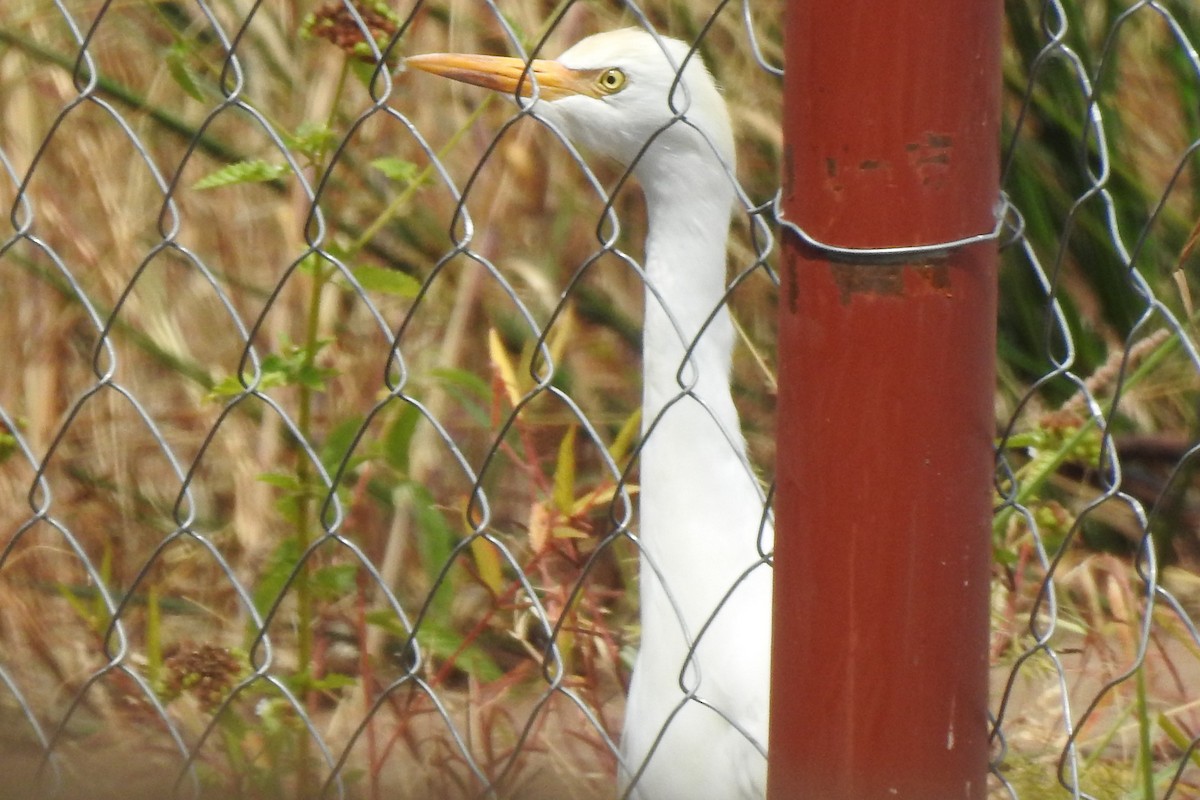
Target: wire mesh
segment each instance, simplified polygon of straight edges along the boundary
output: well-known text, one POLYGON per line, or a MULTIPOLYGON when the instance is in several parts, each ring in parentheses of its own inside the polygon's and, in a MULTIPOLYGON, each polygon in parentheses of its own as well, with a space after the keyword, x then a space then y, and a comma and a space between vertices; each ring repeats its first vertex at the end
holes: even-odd
POLYGON ((1054 794, 1076 797, 1188 797, 1197 794, 1196 733, 1195 519, 1186 496, 1194 496, 1198 359, 1191 289, 1197 131, 1193 96, 1200 76, 1195 11, 1157 3, 1011 4, 1005 73, 1009 99, 1003 182, 1020 218, 1006 249, 1002 279, 999 498, 995 524, 999 577, 995 587, 995 777, 1007 796, 1054 794))
MULTIPOLYGON (((227 3, 28 3, 9 8, 3 25, 5 228, 0 246, 13 348, 0 406, 5 434, 5 544, 0 563, 7 617, 1 670, 13 796, 612 796, 623 696, 637 639, 635 499, 639 477, 638 303, 644 288, 640 196, 616 169, 590 166, 566 140, 502 101, 402 71, 400 55, 426 51, 553 53, 588 31, 631 25, 683 34, 708 52, 740 51, 757 21, 751 5, 653 15, 633 4, 614 9, 567 4, 504 14, 492 4, 400 8, 337 2, 309 7, 227 3)), ((743 193, 731 303, 761 308, 773 285, 762 265, 773 244, 763 211, 775 185, 773 114, 748 96, 743 107, 760 125, 754 180, 743 193)), ((759 463, 770 463, 769 395, 753 366, 738 371, 752 407, 747 429, 759 463)), ((774 85, 749 53, 722 66, 722 78, 774 85)), ((741 323, 744 340, 768 351, 770 316, 757 314, 741 323)), ((768 24, 760 51, 778 58, 777 32, 768 24)), ((685 382, 673 404, 703 397, 685 382)), ((754 546, 764 512, 757 510, 747 540, 754 546)), ((694 688, 681 705, 714 702, 694 688)))
MULTIPOLYGON (((7 792, 15 796, 613 796, 623 701, 637 643, 638 478, 642 198, 618 168, 590 159, 500 96, 399 70, 400 56, 436 50, 552 56, 589 31, 644 25, 694 43, 725 89, 740 143, 728 297, 740 341, 732 379, 751 462, 771 476, 773 280, 769 270, 778 168, 779 6, 763 1, 696 9, 585 5, 267 5, 229 0, 129 4, 18 0, 0 18, 0 269, 9 368, 0 377, 4 549, 0 553, 0 713, 7 792)), ((1189 797, 1198 795, 1196 462, 1199 360, 1192 300, 1200 82, 1196 12, 1164 3, 1050 3, 1007 4, 1005 183, 995 548, 991 794, 998 797, 1189 797)))

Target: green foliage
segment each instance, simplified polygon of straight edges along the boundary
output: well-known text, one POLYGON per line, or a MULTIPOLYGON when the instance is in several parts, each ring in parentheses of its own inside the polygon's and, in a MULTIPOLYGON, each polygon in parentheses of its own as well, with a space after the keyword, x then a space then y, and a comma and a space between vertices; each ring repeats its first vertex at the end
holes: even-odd
POLYGON ((18 450, 16 436, 6 430, 0 429, 0 463, 3 463, 18 450))
POLYGON ((378 170, 391 180, 408 184, 413 182, 420 176, 420 168, 413 162, 393 157, 382 157, 370 161, 371 166, 378 170))
POLYGON ((281 540, 272 552, 262 570, 252 595, 252 601, 260 615, 265 613, 288 586, 302 552, 298 538, 293 535, 281 540))
POLYGON ((577 432, 577 425, 572 424, 561 440, 555 467, 553 496, 554 504, 557 510, 564 513, 569 513, 575 503, 576 463, 575 443, 577 432))
MULTIPOLYGON (((476 642, 469 641, 458 631, 445 625, 438 614, 428 614, 415 634, 418 645, 438 663, 452 662, 455 668, 485 682, 498 680, 505 675, 485 648, 476 642)), ((367 623, 381 628, 398 641, 407 641, 409 634, 388 611, 376 611, 367 613, 366 619, 367 623)))
MULTIPOLYGON (((267 560, 252 596, 255 608, 263 615, 283 592, 294 586, 301 579, 298 575, 297 566, 303 553, 301 540, 293 535, 280 541, 267 560)), ((354 594, 357 586, 358 565, 353 563, 321 565, 302 578, 315 599, 332 602, 354 594)))
MULTIPOLYGON (((334 475, 349 455, 363 423, 362 417, 356 415, 344 419, 330 430, 318 451, 321 462, 327 473, 334 475)), ((352 457, 347 465, 347 471, 370 457, 362 452, 358 456, 352 457)))
MULTIPOLYGON (((263 358, 260 367, 260 378, 255 387, 262 390, 280 386, 300 386, 316 391, 323 391, 329 379, 336 374, 332 369, 317 366, 313 361, 314 353, 307 349, 294 346, 281 353, 271 353, 263 358)), ((219 399, 243 394, 248 389, 240 377, 228 376, 215 383, 210 392, 210 398, 219 399)), ((330 343, 327 339, 317 343, 317 352, 330 343)))
POLYGON ((366 290, 379 292, 405 298, 413 298, 420 292, 421 282, 407 274, 395 269, 391 269, 369 265, 360 265, 352 268, 351 272, 360 285, 366 290))
POLYGON ((195 183, 193 188, 200 190, 209 189, 241 184, 272 182, 290 173, 290 167, 285 164, 273 164, 261 159, 251 159, 226 165, 202 178, 195 183))
POLYGON ((307 739, 307 732, 291 704, 284 698, 277 695, 266 695, 254 705, 253 716, 234 713, 222 714, 218 728, 232 778, 240 789, 237 793, 248 796, 278 798, 291 796, 289 776, 294 775, 297 761, 306 757, 298 742, 307 739))
POLYGON ((178 41, 165 51, 164 58, 169 73, 176 83, 184 92, 195 100, 203 102, 206 98, 200 86, 198 77, 191 66, 192 49, 185 41, 178 41))
POLYGON ((346 563, 344 564, 332 564, 315 569, 309 578, 309 582, 317 599, 321 600, 334 601, 353 595, 357 587, 357 579, 359 568, 357 564, 346 563))
MULTIPOLYGON (((1169 282, 1192 224, 1189 211, 1200 205, 1200 180, 1181 181, 1158 211, 1167 188, 1161 162, 1164 143, 1195 141, 1200 135, 1200 121, 1191 64, 1178 44, 1147 23, 1157 18, 1142 13, 1114 28, 1128 5, 1111 0, 1087 5, 1065 3, 1065 45, 1078 55, 1094 89, 1087 96, 1070 60, 1055 51, 1043 52, 1049 41, 1043 26, 1057 28, 1060 21, 1046 15, 1040 2, 1009 0, 1006 7, 1010 38, 1003 72, 1009 112, 1023 107, 1023 115, 1005 114, 1004 140, 1013 142, 1004 188, 1023 215, 1026 238, 1045 268, 1068 327, 1075 358, 1072 370, 1086 376, 1104 362, 1109 342, 1126 338, 1145 309, 1145 301, 1134 288, 1120 249, 1129 249, 1137 269, 1161 299, 1178 296, 1169 282), (1176 94, 1145 95, 1130 88, 1141 82, 1175 89, 1176 94), (1099 141, 1089 116, 1096 112, 1102 121, 1104 141, 1099 141), (1145 134, 1150 115, 1158 122, 1153 142, 1145 134), (1115 239, 1111 223, 1119 227, 1120 240, 1115 239), (1112 207, 1096 189, 1106 190, 1112 207)), ((1029 381, 1051 368, 1051 358, 1066 358, 1067 347, 1051 321, 1045 288, 1028 268, 1018 247, 1004 253, 1009 264, 1000 274, 999 355, 1015 374, 1029 381)), ((1061 402, 1073 390, 1066 381, 1043 383, 1042 392, 1053 402, 1061 402)), ((1196 28, 1196 15, 1177 15, 1179 23, 1196 28)), ((1193 158, 1186 168, 1196 178, 1200 167, 1193 158)), ((1200 28, 1186 31, 1195 40, 1200 28)))
POLYGON ((409 403, 404 403, 385 431, 380 444, 381 450, 380 454, 384 461, 401 476, 408 476, 410 448, 416 428, 422 417, 417 407, 409 403))
POLYGON ((328 151, 337 144, 338 138, 337 134, 328 124, 307 120, 299 125, 295 132, 285 137, 285 142, 289 148, 301 154, 311 163, 319 163, 328 151))
POLYGON ((461 633, 443 624, 439 618, 427 617, 418 631, 418 642, 439 660, 452 662, 456 668, 484 682, 497 681, 505 675, 486 650, 476 643, 468 642, 461 633))
MULTIPOLYGON (((420 560, 426 571, 426 578, 431 586, 439 579, 443 566, 450 561, 453 551, 459 540, 444 514, 436 505, 428 488, 412 483, 405 483, 397 489, 410 494, 419 533, 415 542, 420 560)), ((448 616, 450 603, 453 597, 453 590, 448 582, 443 581, 437 584, 429 604, 435 617, 448 616)))

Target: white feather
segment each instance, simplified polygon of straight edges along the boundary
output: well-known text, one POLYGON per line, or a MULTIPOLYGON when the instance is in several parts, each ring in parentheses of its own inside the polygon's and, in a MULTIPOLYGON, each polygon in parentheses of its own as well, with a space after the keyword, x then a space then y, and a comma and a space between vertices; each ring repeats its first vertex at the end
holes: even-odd
MULTIPOLYGON (((537 104, 537 109, 580 145, 633 167, 647 197, 649 224, 645 264, 648 280, 644 337, 644 446, 640 457, 641 643, 633 672, 622 739, 622 790, 638 775, 630 796, 644 800, 746 800, 765 797, 771 595, 771 568, 761 562, 758 545, 764 512, 762 493, 750 468, 729 386, 733 328, 722 301, 726 288, 725 249, 734 198, 734 143, 726 105, 698 54, 687 59, 673 109, 667 98, 689 50, 685 43, 633 29, 589 36, 561 55, 559 62, 574 69, 621 68, 628 82, 621 91, 605 97, 573 96, 537 104), (660 131, 681 111, 684 118, 660 131)), ((762 537, 768 551, 774 541, 769 524, 762 537)))

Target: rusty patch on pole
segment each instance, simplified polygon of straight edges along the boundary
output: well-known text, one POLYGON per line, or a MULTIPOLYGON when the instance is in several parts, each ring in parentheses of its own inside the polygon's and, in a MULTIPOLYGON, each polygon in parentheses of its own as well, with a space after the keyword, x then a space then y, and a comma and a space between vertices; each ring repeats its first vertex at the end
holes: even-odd
POLYGON ((922 283, 938 294, 949 295, 952 289, 951 272, 949 265, 943 262, 931 262, 914 266, 914 271, 921 279, 922 283))
POLYGON ((922 187, 940 188, 948 176, 954 142, 953 135, 933 132, 926 132, 920 141, 905 144, 910 166, 919 177, 922 187))
POLYGON ((904 293, 903 267, 839 263, 830 263, 831 275, 838 288, 840 301, 843 305, 848 304, 854 295, 859 294, 900 296, 904 293))
MULTIPOLYGON (((854 295, 899 296, 915 294, 933 293, 947 295, 951 288, 950 271, 945 263, 937 262, 903 265, 857 264, 830 262, 831 277, 838 288, 840 303, 848 304, 854 295), (906 274, 913 276, 914 280, 906 280, 906 274)), ((789 263, 789 270, 794 274, 794 265, 789 263)), ((789 298, 790 305, 794 305, 794 300, 789 298)), ((789 286, 795 286, 792 280, 789 286)))

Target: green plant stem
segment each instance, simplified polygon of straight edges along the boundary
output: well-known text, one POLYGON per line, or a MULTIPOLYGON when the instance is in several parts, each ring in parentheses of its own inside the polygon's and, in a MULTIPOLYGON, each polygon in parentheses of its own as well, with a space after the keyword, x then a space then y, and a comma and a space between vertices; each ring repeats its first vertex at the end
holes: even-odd
POLYGON ((1141 783, 1141 795, 1146 800, 1155 800, 1153 747, 1151 739, 1152 722, 1149 716, 1145 674, 1146 666, 1144 662, 1135 669, 1136 710, 1139 735, 1138 770, 1141 783))
MULTIPOLYGON (((1022 507, 1040 492, 1042 487, 1075 452, 1080 443, 1097 425, 1097 418, 1089 416, 1073 434, 1065 439, 1052 456, 1032 462, 1037 465, 1033 471, 1019 476, 1019 487, 1013 500, 995 514, 993 521, 993 537, 1002 536, 1017 508, 1022 507)), ((1126 392, 1135 386, 1180 346, 1179 331, 1175 331, 1145 357, 1122 384, 1122 391, 1126 392)), ((1103 406, 1102 413, 1105 419, 1112 412, 1114 404, 1110 401, 1103 406)), ((1010 442, 1018 441, 1015 436, 1010 442)))
MULTIPOLYGON (((307 705, 311 706, 312 690, 313 625, 315 617, 313 590, 309 580, 309 567, 306 559, 297 572, 296 580, 298 629, 297 644, 299 683, 307 705)), ((297 512, 297 529, 298 551, 305 555, 313 540, 315 526, 314 513, 316 496, 313 487, 312 466, 302 452, 297 463, 297 480, 300 491, 297 512)), ((322 294, 330 273, 319 263, 312 274, 304 332, 302 372, 313 368, 319 346, 319 331, 322 294)), ((303 441, 312 441, 312 411, 314 390, 304 381, 298 386, 298 404, 297 425, 303 441)), ((309 754, 310 744, 306 729, 302 727, 298 730, 297 755, 298 792, 305 793, 311 785, 309 778, 309 754)), ((350 72, 348 60, 344 59, 331 105, 327 124, 331 127, 338 110, 350 72)), ((313 157, 313 165, 318 173, 324 169, 328 150, 324 145, 313 157)))
MULTIPOLYGON (((306 690, 311 674, 313 598, 308 579, 307 561, 297 575, 298 624, 298 658, 302 681, 306 690)), ((298 551, 305 554, 313 539, 313 516, 314 500, 312 467, 303 453, 297 461, 297 482, 301 492, 298 500, 297 523, 298 551)), ((313 272, 305 323, 304 356, 303 369, 313 366, 318 343, 321 296, 326 280, 326 272, 320 268, 313 272)), ((313 389, 302 382, 299 386, 297 426, 304 441, 311 441, 312 423, 313 389)))
POLYGON ((1012 502, 995 514, 993 521, 993 536, 999 538, 1007 530, 1010 520, 1017 508, 1025 506, 1030 499, 1038 495, 1045 484, 1076 451, 1081 441, 1091 433, 1096 424, 1094 418, 1088 418, 1072 435, 1064 439, 1061 445, 1053 454, 1043 458, 1037 458, 1029 464, 1033 470, 1019 476, 1019 488, 1012 502))

